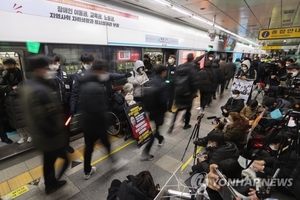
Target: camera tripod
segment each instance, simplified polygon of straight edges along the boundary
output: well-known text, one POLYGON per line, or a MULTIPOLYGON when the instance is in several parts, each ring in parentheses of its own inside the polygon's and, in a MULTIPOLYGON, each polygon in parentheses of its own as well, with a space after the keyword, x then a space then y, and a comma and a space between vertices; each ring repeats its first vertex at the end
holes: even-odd
MULTIPOLYGON (((185 155, 189 145, 192 139, 193 141, 198 138, 199 138, 199 133, 201 121, 204 116, 204 114, 202 113, 197 117, 197 121, 194 127, 191 135, 189 139, 188 143, 186 147, 182 158, 181 161, 183 161, 185 155)), ((194 153, 193 151, 194 165, 196 164, 197 145, 195 143, 194 153)))

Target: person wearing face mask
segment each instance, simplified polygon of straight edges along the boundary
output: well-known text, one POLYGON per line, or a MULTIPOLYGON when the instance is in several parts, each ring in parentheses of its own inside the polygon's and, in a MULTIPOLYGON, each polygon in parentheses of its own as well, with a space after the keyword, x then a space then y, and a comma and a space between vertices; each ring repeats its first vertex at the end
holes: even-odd
POLYGON ((286 65, 285 63, 286 67, 287 67, 293 64, 294 64, 294 60, 290 58, 286 60, 286 65))
POLYGON ((144 70, 145 70, 145 68, 144 64, 141 60, 137 60, 134 65, 133 70, 131 73, 133 75, 127 79, 128 83, 131 83, 133 86, 133 92, 134 100, 137 102, 141 102, 142 100, 143 94, 142 90, 143 86, 143 84, 149 80, 147 75, 144 70))
MULTIPOLYGON (((20 69, 16 67, 16 62, 13 58, 9 58, 3 61, 4 69, 0 81, 0 133, 1 141, 11 145, 12 141, 6 136, 4 116, 5 117, 7 113, 8 115, 11 126, 15 128, 20 128, 20 130, 19 130, 21 138, 19 142, 22 143, 22 139, 24 135, 24 138, 28 136, 26 132, 21 129, 22 128, 26 126, 23 124, 16 124, 17 120, 16 116, 14 111, 21 112, 20 110, 15 110, 17 105, 13 105, 13 102, 10 102, 16 97, 15 95, 19 84, 22 80, 23 79, 22 74, 20 69), (5 104, 9 106, 5 110, 5 104), (6 100, 8 99, 9 101, 6 100)), ((24 118, 24 116, 21 117, 24 118)))
POLYGON ((72 116, 77 113, 78 108, 79 86, 80 86, 79 79, 82 77, 91 70, 93 61, 94 61, 94 58, 92 54, 84 53, 83 55, 82 53, 80 60, 82 63, 81 69, 77 71, 72 77, 73 81, 71 89, 70 106, 70 115, 72 116))
POLYGON ((242 80, 251 81, 255 81, 257 77, 257 73, 255 69, 252 67, 251 66, 250 61, 248 60, 244 60, 241 65, 241 69, 237 72, 236 77, 237 78, 242 80))
POLYGON ((36 148, 43 152, 43 171, 45 182, 45 186, 46 194, 50 194, 65 185, 66 181, 60 179, 69 165, 69 160, 66 154, 65 148, 69 140, 69 134, 65 130, 61 104, 55 92, 50 85, 50 81, 47 79, 48 75, 50 58, 43 55, 37 55, 29 58, 26 71, 32 73, 32 79, 28 80, 22 91, 22 95, 24 102, 23 104, 25 109, 28 128, 33 140, 32 141, 36 148), (59 157, 63 159, 64 163, 60 173, 56 176, 54 164, 59 157))
POLYGON ((192 173, 196 172, 199 173, 204 172, 208 173, 209 171, 209 165, 214 164, 218 164, 223 160, 231 158, 237 160, 239 156, 239 152, 238 149, 234 143, 227 141, 224 140, 224 136, 221 131, 213 130, 207 135, 206 140, 208 141, 207 146, 205 149, 206 152, 201 155, 197 160, 197 164, 193 166, 192 167, 192 173))
POLYGON ((229 98, 224 106, 221 106, 222 115, 225 117, 228 117, 229 113, 232 112, 239 112, 243 109, 244 105, 244 99, 243 99, 238 95, 240 95, 240 91, 236 90, 233 90, 232 93, 232 97, 229 98))
MULTIPOLYGON (((276 178, 282 179, 286 179, 290 178, 293 171, 296 168, 297 164, 298 157, 296 151, 293 147, 289 146, 285 136, 278 134, 272 140, 269 145, 269 146, 272 150, 277 152, 279 149, 281 144, 282 150, 279 158, 278 159, 272 156, 270 157, 265 158, 262 160, 255 160, 251 166, 251 167, 256 173, 257 177, 265 178, 268 176, 273 176, 276 170, 280 167, 280 169, 279 173, 276 178), (288 148, 293 148, 290 153, 289 155, 288 151, 291 150, 288 148)), ((280 186, 276 186, 276 191, 280 192, 280 193, 295 197, 293 193, 288 190, 285 186, 279 185, 280 186)), ((266 136, 270 138, 270 135, 266 136)))
MULTIPOLYGON (((60 56, 56 54, 51 54, 47 56, 49 56, 51 60, 49 66, 50 69, 49 80, 54 91, 56 91, 58 97, 62 105, 64 113, 64 121, 67 121, 69 117, 70 108, 70 104, 69 104, 71 96, 71 89, 70 87, 71 83, 70 79, 65 71, 63 71, 62 67, 61 69, 60 56)), ((67 145, 66 149, 69 153, 73 153, 74 149, 69 145, 67 145)), ((69 128, 71 127, 67 126, 66 127, 66 131, 70 130, 69 128)))
POLYGON ((172 108, 174 100, 175 90, 175 85, 173 81, 176 69, 176 64, 175 66, 176 59, 175 55, 170 55, 168 60, 167 69, 167 73, 166 82, 169 83, 170 89, 169 96, 168 107, 168 111, 171 112, 172 112, 172 108))
POLYGON ((272 97, 269 97, 264 100, 263 105, 264 105, 266 109, 265 108, 264 118, 260 120, 259 124, 265 129, 274 125, 275 125, 280 122, 280 119, 272 119, 271 116, 271 112, 272 112, 278 109, 282 115, 285 115, 290 108, 291 107, 291 103, 288 101, 284 99, 278 98, 276 99, 272 97))
POLYGON ((96 167, 91 167, 91 161, 92 155, 96 141, 100 139, 107 151, 108 155, 110 155, 111 160, 115 165, 113 167, 114 170, 118 168, 122 164, 124 164, 125 160, 120 160, 117 162, 110 154, 111 152, 111 145, 108 139, 107 128, 108 130, 108 122, 107 113, 109 109, 107 96, 105 86, 103 83, 108 69, 108 65, 107 61, 103 60, 95 60, 93 63, 91 72, 87 74, 79 80, 80 82, 80 88, 79 93, 81 101, 80 105, 82 109, 82 118, 84 138, 85 143, 84 158, 84 179, 86 180, 90 178, 92 174, 96 171, 96 167))

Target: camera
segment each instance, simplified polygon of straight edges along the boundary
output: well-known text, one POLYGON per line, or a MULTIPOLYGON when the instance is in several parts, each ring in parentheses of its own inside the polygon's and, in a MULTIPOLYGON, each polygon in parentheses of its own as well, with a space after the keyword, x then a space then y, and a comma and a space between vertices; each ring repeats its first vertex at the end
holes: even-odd
POLYGON ((221 122, 221 118, 219 117, 217 118, 216 118, 211 122, 213 126, 215 124, 219 124, 221 122))

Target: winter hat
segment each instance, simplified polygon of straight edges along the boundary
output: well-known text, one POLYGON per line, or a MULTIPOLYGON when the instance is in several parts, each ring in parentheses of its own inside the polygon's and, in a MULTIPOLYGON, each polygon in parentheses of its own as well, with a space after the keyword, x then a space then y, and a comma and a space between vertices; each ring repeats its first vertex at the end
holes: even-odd
POLYGON ((247 69, 250 69, 250 61, 248 60, 246 60, 241 63, 245 65, 249 68, 247 69))
POLYGON ((126 83, 123 87, 123 91, 125 92, 129 92, 133 89, 133 85, 130 83, 126 83))
POLYGON ((132 101, 134 98, 132 94, 128 94, 125 96, 125 100, 128 101, 132 101))
POLYGON ((266 107, 270 107, 273 106, 273 105, 276 101, 276 99, 272 97, 268 97, 270 98, 265 99, 264 104, 266 107))
POLYGON ((144 67, 144 65, 143 61, 139 60, 137 60, 134 65, 134 69, 136 70, 141 67, 144 67))

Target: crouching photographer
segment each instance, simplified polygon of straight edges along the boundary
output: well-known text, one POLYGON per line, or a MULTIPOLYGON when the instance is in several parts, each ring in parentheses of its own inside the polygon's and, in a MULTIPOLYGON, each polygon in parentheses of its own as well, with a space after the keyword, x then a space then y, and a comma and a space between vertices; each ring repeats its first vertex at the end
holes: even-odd
POLYGON ((198 157, 196 165, 192 166, 192 173, 196 172, 198 173, 205 172, 209 172, 209 165, 212 164, 218 164, 223 160, 229 158, 238 159, 239 155, 239 152, 236 146, 236 145, 231 142, 225 142, 224 139, 224 135, 221 131, 213 130, 207 135, 206 139, 208 142, 205 153, 198 157))
MULTIPOLYGON (((243 151, 244 148, 247 142, 247 137, 249 122, 237 112, 230 112, 228 118, 228 122, 224 123, 218 118, 215 119, 213 123, 215 127, 213 131, 219 131, 223 136, 225 141, 232 142, 236 145, 240 152, 243 151)), ((208 141, 205 136, 205 138, 201 138, 194 142, 196 145, 201 146, 206 146, 208 142, 208 141)))

